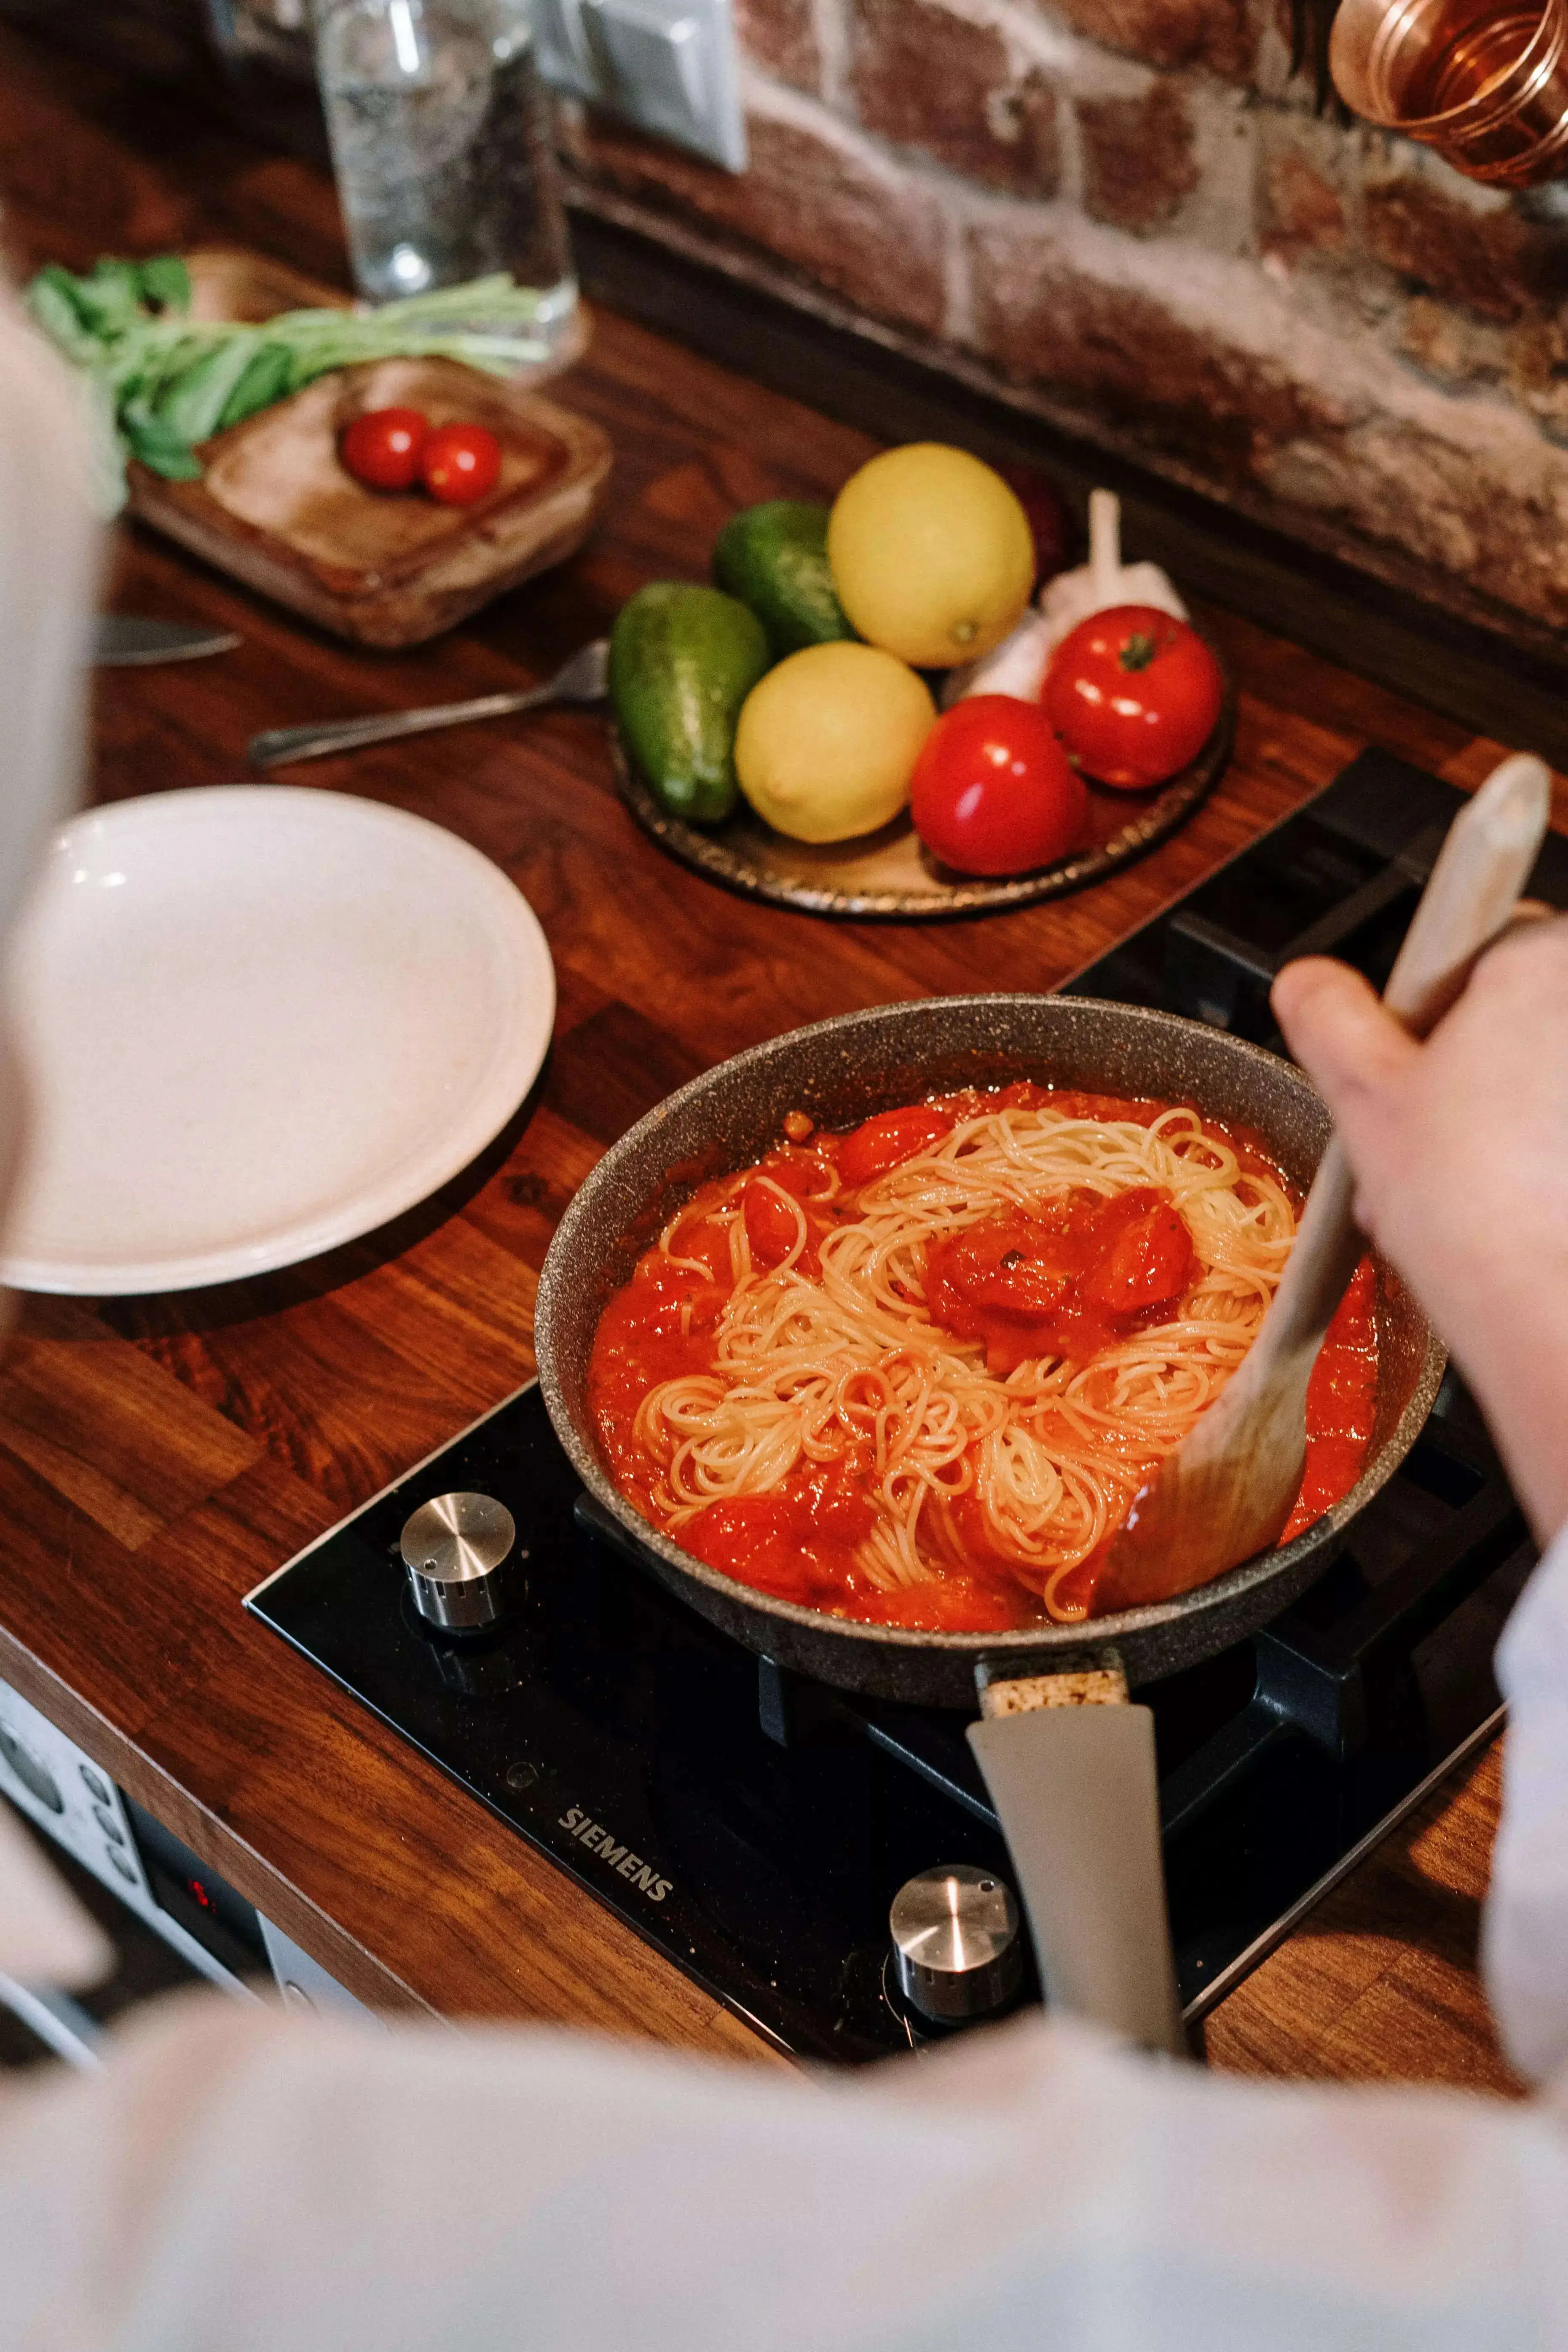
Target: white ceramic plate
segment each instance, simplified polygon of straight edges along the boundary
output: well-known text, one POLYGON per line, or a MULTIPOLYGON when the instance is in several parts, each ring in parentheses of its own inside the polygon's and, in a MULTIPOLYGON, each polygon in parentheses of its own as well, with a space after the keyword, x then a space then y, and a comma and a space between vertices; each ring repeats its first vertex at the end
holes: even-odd
POLYGON ((545 1056, 553 1022, 554 980, 549 950, 532 910, 500 868, 450 833, 405 812, 324 790, 247 785, 190 790, 114 804, 79 818, 56 835, 45 876, 18 934, 11 988, 33 1093, 30 1155, 0 1275, 22 1289, 97 1295, 183 1289, 253 1275, 310 1257, 378 1226, 434 1192, 492 1139, 527 1092, 545 1056))

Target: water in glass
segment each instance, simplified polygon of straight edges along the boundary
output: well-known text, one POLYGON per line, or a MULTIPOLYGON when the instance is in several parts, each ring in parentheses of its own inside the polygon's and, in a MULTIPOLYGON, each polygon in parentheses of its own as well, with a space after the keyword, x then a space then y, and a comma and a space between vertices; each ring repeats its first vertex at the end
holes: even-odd
POLYGON ((502 270, 542 295, 541 335, 561 339, 571 321, 576 293, 555 159, 550 98, 538 75, 526 0, 316 0, 317 62, 339 190, 357 283, 373 300, 415 295, 502 270))

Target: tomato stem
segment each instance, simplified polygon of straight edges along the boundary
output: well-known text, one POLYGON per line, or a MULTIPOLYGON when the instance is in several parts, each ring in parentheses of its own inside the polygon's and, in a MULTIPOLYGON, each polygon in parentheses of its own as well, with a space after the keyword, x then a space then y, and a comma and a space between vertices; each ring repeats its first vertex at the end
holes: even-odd
POLYGON ((1119 653, 1119 664, 1123 670, 1132 672, 1140 671, 1149 667, 1159 649, 1155 637, 1149 633, 1140 632, 1130 635, 1119 653))

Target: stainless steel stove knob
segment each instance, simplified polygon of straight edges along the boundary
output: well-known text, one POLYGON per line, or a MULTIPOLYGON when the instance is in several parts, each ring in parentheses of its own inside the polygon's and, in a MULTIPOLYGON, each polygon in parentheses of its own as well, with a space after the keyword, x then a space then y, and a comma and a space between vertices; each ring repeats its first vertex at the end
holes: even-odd
POLYGON ((925 2017, 946 2023, 977 2018, 998 2011, 1016 1990, 1024 1970, 1019 1911, 1009 1886, 994 1874, 964 1864, 934 1867, 907 1881, 892 1902, 889 1919, 897 1979, 907 2001, 925 2017))
POLYGON ((445 1631, 473 1631, 490 1625, 505 1613, 504 1580, 499 1573, 517 1540, 513 1517, 500 1502, 484 1494, 458 1492, 437 1496, 410 1516, 401 1532, 400 1548, 416 1609, 428 1622, 445 1631))

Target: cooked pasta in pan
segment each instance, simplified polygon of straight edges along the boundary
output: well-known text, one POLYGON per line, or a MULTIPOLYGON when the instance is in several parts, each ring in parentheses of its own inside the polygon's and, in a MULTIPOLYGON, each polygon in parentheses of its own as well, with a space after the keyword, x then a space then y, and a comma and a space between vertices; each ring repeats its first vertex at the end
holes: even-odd
MULTIPOLYGON (((800 1113, 760 1163, 701 1187, 663 1233, 601 1318, 591 1369, 591 1405, 617 1483, 650 1520, 701 1560, 775 1596, 858 1620, 981 1632, 1091 1615, 1099 1561, 1141 1483, 1219 1393, 1256 1335, 1295 1236, 1296 1202, 1263 1151, 1185 1106, 1049 1090, 1027 1083, 933 1099, 879 1115, 845 1138, 819 1131, 800 1113)), ((1289 1536, 1353 1485, 1370 1438, 1376 1359, 1370 1265, 1352 1286, 1314 1376, 1307 1476, 1289 1536)))

